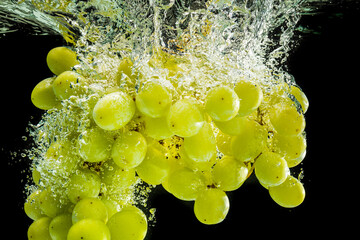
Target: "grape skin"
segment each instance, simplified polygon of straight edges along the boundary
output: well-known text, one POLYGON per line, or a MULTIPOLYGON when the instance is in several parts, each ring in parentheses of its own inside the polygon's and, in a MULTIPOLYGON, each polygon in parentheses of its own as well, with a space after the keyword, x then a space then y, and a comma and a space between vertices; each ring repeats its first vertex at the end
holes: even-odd
POLYGON ((255 166, 255 174, 257 178, 260 182, 266 186, 270 187, 279 185, 284 182, 289 174, 289 171, 286 160, 278 154, 271 152, 264 152, 256 159, 255 166))
POLYGON ((170 107, 170 110, 167 117, 167 123, 169 127, 173 134, 183 137, 190 137, 196 135, 200 130, 204 124, 204 120, 203 112, 199 108, 195 100, 191 99, 180 99, 170 107))
POLYGON ((33 220, 36 220, 40 218, 45 216, 40 207, 40 204, 39 197, 41 193, 41 190, 36 190, 29 195, 24 205, 24 210, 27 216, 33 220))
POLYGON ((114 214, 108 221, 107 225, 110 230, 112 240, 142 240, 145 238, 147 231, 147 220, 145 214, 139 209, 130 205, 129 207, 126 207, 119 212, 114 214))
POLYGON ((273 138, 274 150, 277 154, 278 153, 284 157, 288 164, 288 167, 294 167, 301 163, 304 158, 305 158, 306 152, 306 140, 304 135, 303 134, 298 136, 289 136, 277 134, 275 134, 273 138))
POLYGON ((83 239, 90 240, 110 240, 111 238, 110 232, 108 228, 104 222, 96 219, 87 218, 81 220, 76 223, 70 228, 67 236, 67 240, 79 240, 83 239))
POLYGON ((49 232, 52 239, 53 240, 63 240, 67 238, 67 235, 69 230, 72 225, 72 218, 70 214, 61 214, 63 215, 59 215, 52 219, 49 226, 49 232))
POLYGON ((269 193, 272 199, 278 204, 283 207, 288 208, 293 208, 298 206, 304 201, 305 195, 305 191, 303 186, 299 180, 291 176, 287 176, 289 177, 281 184, 277 186, 269 188, 269 193))
POLYGON ((112 143, 113 143, 112 139, 108 138, 102 130, 97 128, 93 128, 83 132, 79 137, 79 154, 85 161, 90 162, 100 162, 108 159, 110 155, 112 143))
POLYGON ((209 91, 206 97, 205 104, 205 108, 206 112, 210 115, 213 120, 218 121, 228 121, 235 117, 239 110, 240 106, 240 101, 237 95, 234 90, 226 86, 220 86, 214 88, 209 91))
POLYGON ((219 187, 221 189, 225 191, 233 191, 239 188, 243 184, 247 177, 248 173, 248 169, 244 163, 238 161, 234 158, 230 156, 223 156, 216 164, 213 168, 212 172, 213 178, 215 182, 219 187))
POLYGON ((169 191, 176 197, 182 200, 188 201, 195 200, 199 191, 205 188, 205 180, 202 175, 187 168, 180 168, 169 175, 167 182, 169 191))
POLYGON ((222 132, 220 130, 216 137, 216 144, 219 151, 225 155, 233 156, 232 151, 231 144, 232 136, 225 134, 222 132))
POLYGON ((106 95, 97 102, 93 110, 93 118, 96 124, 101 128, 105 130, 117 130, 123 127, 131 120, 135 113, 135 104, 128 94, 121 92, 115 92, 106 95))
POLYGON ((62 205, 59 200, 56 196, 53 195, 53 192, 50 191, 46 189, 47 190, 43 190, 39 195, 38 202, 39 200, 39 205, 41 212, 50 217, 53 218, 61 213, 65 211, 65 207, 63 203, 62 205))
POLYGON ((72 96, 78 96, 84 93, 84 92, 83 86, 85 85, 85 81, 83 77, 75 72, 71 71, 66 71, 62 73, 57 77, 56 77, 52 84, 53 91, 56 97, 61 100, 69 99, 72 96))
POLYGON ((115 200, 106 198, 102 198, 101 200, 104 204, 106 207, 108 215, 108 219, 110 219, 113 215, 121 210, 120 205, 115 200))
POLYGON ((137 168, 136 166, 136 171, 137 173, 143 181, 147 182, 148 184, 157 185, 161 184, 167 176, 169 171, 169 163, 164 153, 152 146, 148 148, 145 159, 142 162, 137 168))
POLYGON ((109 160, 103 165, 102 170, 100 175, 101 179, 101 182, 106 185, 106 188, 111 191, 111 190, 120 191, 125 189, 129 187, 136 182, 135 169, 124 169, 115 164, 112 160, 109 160))
POLYGON ((295 136, 299 135, 304 131, 305 127, 305 121, 303 113, 299 113, 294 105, 281 104, 277 104, 271 108, 269 114, 270 121, 276 132, 279 134, 291 136, 295 136))
POLYGON ((119 167, 126 168, 133 168, 138 166, 144 159, 146 155, 147 149, 147 144, 145 139, 141 133, 134 131, 130 131, 120 135, 115 141, 112 148, 111 156, 114 161, 119 167))
POLYGON ((33 222, 30 226, 28 230, 28 239, 35 240, 52 240, 51 235, 50 237, 49 227, 51 220, 51 218, 49 217, 43 217, 33 222))
POLYGON ((69 49, 65 47, 57 47, 50 50, 47 56, 46 61, 49 68, 54 74, 59 75, 63 72, 72 70, 71 69, 71 68, 78 64, 77 57, 76 53, 69 49))
POLYGON ((230 120, 221 122, 219 121, 215 121, 216 126, 224 133, 229 135, 234 136, 241 134, 241 133, 246 126, 247 122, 249 121, 248 118, 244 117, 239 116, 241 115, 236 115, 235 117, 230 120))
POLYGON ((194 206, 194 210, 196 218, 203 224, 211 225, 220 223, 224 220, 229 210, 230 206, 229 200, 225 192, 219 189, 213 188, 208 188, 200 193, 198 197, 196 198, 194 206))
POLYGON ((215 154, 216 156, 216 144, 214 135, 211 127, 209 123, 204 123, 203 127, 200 130, 196 135, 190 137, 184 138, 184 145, 183 143, 184 150, 189 158, 190 158, 197 162, 208 162, 215 154))
POLYGON ((47 78, 38 83, 34 88, 31 94, 31 100, 34 105, 38 108, 43 110, 47 110, 51 109, 55 107, 60 103, 54 93, 52 85, 54 80, 54 78, 47 78))
POLYGON ((238 160, 242 162, 248 162, 254 160, 264 149, 266 143, 267 137, 267 133, 263 126, 252 120, 246 119, 241 132, 238 135, 233 137, 231 141, 231 145, 232 155, 238 160))
POLYGON ((74 155, 71 148, 72 148, 72 144, 70 141, 64 140, 63 141, 59 140, 59 141, 52 142, 45 154, 45 165, 50 171, 54 171, 56 170, 59 174, 60 175, 65 177, 69 177, 69 174, 76 170, 78 161, 79 161, 78 157, 74 155))
POLYGON ((249 81, 243 80, 241 80, 236 84, 234 89, 240 100, 240 106, 239 113, 238 111, 239 116, 246 116, 250 114, 256 110, 260 105, 263 99, 263 94, 261 88, 257 85, 254 84, 249 81))
POLYGON ((67 190, 67 194, 69 199, 72 203, 76 203, 82 199, 88 197, 96 197, 100 194, 101 181, 98 175, 97 175, 89 170, 81 170, 83 171, 78 171, 70 177, 69 185, 67 190))
POLYGON ((172 97, 168 90, 160 83, 154 82, 152 79, 145 83, 143 87, 136 97, 136 105, 139 111, 145 115, 154 118, 158 118, 164 116, 170 107, 172 101, 172 97))
POLYGON ((145 128, 145 133, 150 137, 156 140, 160 140, 169 138, 173 136, 173 134, 169 128, 170 127, 166 124, 166 116, 157 118, 154 118, 145 116, 144 118, 145 128))
POLYGON ((309 106, 309 102, 305 94, 299 87, 295 86, 292 85, 290 88, 290 92, 296 99, 300 104, 302 108, 303 113, 305 114, 307 111, 309 106))
MULTIPOLYGON (((184 149, 184 147, 181 147, 179 151, 179 152, 181 159, 180 159, 182 163, 184 163, 185 166, 195 171, 202 171, 207 172, 211 171, 212 165, 213 167, 216 161, 216 155, 212 155, 214 156, 210 159, 206 161, 202 161, 200 162, 188 157, 184 149)), ((174 164, 177 165, 177 163, 174 164)))
POLYGON ((107 210, 105 205, 100 199, 94 198, 85 198, 81 200, 75 205, 75 206, 72 213, 72 223, 74 224, 83 219, 89 218, 96 219, 102 221, 106 223, 108 219, 108 215, 107 210))

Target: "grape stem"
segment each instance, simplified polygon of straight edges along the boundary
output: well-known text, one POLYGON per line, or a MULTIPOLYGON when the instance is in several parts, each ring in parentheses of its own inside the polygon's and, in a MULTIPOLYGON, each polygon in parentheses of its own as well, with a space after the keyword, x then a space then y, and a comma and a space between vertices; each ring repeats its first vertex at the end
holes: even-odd
POLYGON ((246 178, 246 179, 250 177, 253 171, 254 171, 255 165, 256 160, 262 155, 262 151, 259 155, 254 158, 254 161, 248 174, 246 178))

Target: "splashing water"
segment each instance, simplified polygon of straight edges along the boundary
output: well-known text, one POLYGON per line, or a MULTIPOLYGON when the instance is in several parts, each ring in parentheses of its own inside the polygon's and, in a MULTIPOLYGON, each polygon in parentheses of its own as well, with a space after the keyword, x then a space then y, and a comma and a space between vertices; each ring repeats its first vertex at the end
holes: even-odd
MULTIPOLYGON (((204 103, 208 91, 219 84, 230 86, 235 84, 239 79, 248 79, 262 88, 265 95, 271 96, 280 92, 284 98, 289 97, 290 87, 296 84, 293 78, 286 70, 285 64, 293 43, 292 38, 307 0, 217 0, 202 1, 176 0, 135 0, 131 1, 109 0, 59 0, 53 1, 31 0, 21 1, 1 1, 0 12, 7 12, 0 16, 0 33, 16 31, 16 22, 27 25, 35 34, 61 34, 76 53, 80 64, 75 66, 74 70, 88 80, 87 97, 72 98, 61 102, 62 107, 47 111, 40 122, 30 126, 32 130, 30 134, 36 146, 26 151, 28 157, 32 160, 32 168, 41 175, 40 187, 48 187, 62 198, 69 185, 68 178, 77 171, 75 165, 101 172, 101 164, 86 165, 77 154, 72 155, 69 166, 57 166, 58 162, 45 161, 48 148, 55 142, 69 142, 68 152, 77 152, 78 145, 73 135, 79 135, 92 125, 91 110, 97 100, 107 93, 120 88, 134 98, 143 77, 157 79, 170 90, 174 101, 187 96, 195 97, 200 103, 204 103), (117 70, 121 59, 130 59, 133 64, 134 81, 124 74, 119 75, 117 70), (11 23, 10 19, 17 19, 11 23)), ((146 205, 146 200, 151 190, 138 179, 131 190, 117 190, 103 187, 103 192, 112 196, 123 205, 130 204, 146 205)), ((133 120, 126 126, 127 130, 142 129, 141 121, 133 120)), ((171 150, 178 139, 174 138, 162 143, 171 150)), ((106 133, 107 139, 116 138, 119 132, 106 133)), ((34 192, 40 186, 27 186, 30 192, 34 192)), ((295 98, 295 103, 302 112, 300 104, 295 98)))
MULTIPOLYGON (((118 56, 126 56, 136 60, 135 66, 139 66, 148 61, 153 53, 162 48, 173 53, 187 54, 189 61, 195 63, 197 67, 205 62, 215 70, 222 69, 234 74, 227 75, 255 75, 259 72, 266 72, 264 82, 271 82, 274 75, 281 81, 291 81, 289 76, 279 68, 286 61, 295 27, 300 15, 300 11, 303 1, 279 1, 269 0, 233 1, 229 0, 209 1, 141 1, 48 1, 26 0, 16 4, 5 1, 1 3, 0 10, 12 13, 8 18, 19 18, 18 22, 23 22, 38 28, 37 32, 47 33, 51 32, 61 33, 69 43, 74 44, 84 65, 92 69, 96 63, 102 61, 101 57, 113 59, 118 56), (98 62, 90 63, 95 54, 98 62)), ((114 72, 110 64, 102 67, 104 71, 114 72)), ((1 31, 6 32, 12 31, 10 26, 3 25, 1 31)))

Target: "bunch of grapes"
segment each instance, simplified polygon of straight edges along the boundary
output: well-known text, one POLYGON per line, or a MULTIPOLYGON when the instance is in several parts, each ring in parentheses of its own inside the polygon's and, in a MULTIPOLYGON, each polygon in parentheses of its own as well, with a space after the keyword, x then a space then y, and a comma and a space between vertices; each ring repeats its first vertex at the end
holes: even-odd
POLYGON ((46 111, 45 119, 35 136, 36 142, 43 144, 32 164, 33 184, 24 208, 27 215, 34 220, 28 231, 28 239, 77 240, 84 239, 143 240, 147 232, 147 217, 137 205, 136 199, 144 183, 152 186, 161 184, 169 193, 184 201, 194 201, 194 215, 203 224, 217 224, 224 220, 229 210, 229 201, 226 192, 237 190, 253 172, 261 185, 268 190, 271 198, 282 207, 291 208, 301 205, 305 196, 304 187, 298 179, 290 175, 290 169, 301 163, 306 153, 305 123, 304 114, 308 107, 307 98, 297 85, 292 84, 262 85, 261 80, 240 78, 233 82, 216 81, 201 94, 187 92, 177 80, 190 63, 185 57, 159 50, 152 56, 146 68, 134 64, 135 59, 121 57, 113 78, 104 79, 93 73, 84 72, 86 66, 75 52, 65 47, 56 47, 49 52, 47 58, 48 67, 56 76, 44 80, 36 85, 31 95, 31 100, 35 106, 46 111), (149 76, 145 70, 155 66, 162 69, 166 74, 149 76))

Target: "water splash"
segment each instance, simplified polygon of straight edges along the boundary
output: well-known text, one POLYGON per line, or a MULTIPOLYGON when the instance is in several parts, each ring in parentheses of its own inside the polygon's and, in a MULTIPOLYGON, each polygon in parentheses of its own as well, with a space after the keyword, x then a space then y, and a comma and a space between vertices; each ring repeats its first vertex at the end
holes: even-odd
MULTIPOLYGON (((280 64, 285 62, 294 28, 299 18, 304 1, 247 0, 237 1, 230 0, 212 1, 149 1, 142 0, 130 1, 74 1, 64 0, 54 1, 24 0, 16 4, 12 1, 5 1, 0 4, 1 11, 11 13, 10 18, 27 19, 22 22, 37 22, 33 24, 47 34, 47 30, 62 34, 66 40, 80 48, 85 48, 82 52, 95 50, 93 45, 110 45, 107 50, 117 54, 126 55, 131 54, 133 59, 146 53, 151 54, 152 48, 159 46, 175 51, 183 50, 201 52, 208 55, 213 54, 215 59, 220 55, 229 55, 238 64, 243 63, 245 58, 259 58, 268 65, 280 64)), ((3 26, 3 32, 16 30, 5 29, 3 26)), ((8 21, 2 21, 4 25, 8 21)))
MULTIPOLYGON (((50 171, 44 160, 46 152, 51 143, 58 141, 68 141, 74 133, 81 134, 89 125, 91 104, 113 88, 123 88, 130 94, 135 95, 136 88, 140 83, 139 76, 156 77, 169 87, 175 100, 185 96, 195 96, 201 103, 209 89, 219 84, 232 85, 241 77, 260 84, 267 94, 278 93, 280 88, 285 88, 286 98, 289 85, 296 84, 294 79, 286 70, 285 64, 293 43, 293 38, 300 17, 308 0, 216 0, 204 1, 174 0, 135 0, 131 1, 109 0, 58 0, 54 1, 30 0, 22 1, 4 1, 0 3, 1 23, 0 33, 8 33, 17 30, 17 25, 20 21, 37 34, 61 34, 77 53, 80 63, 75 70, 89 80, 88 92, 92 93, 84 98, 72 98, 62 102, 62 108, 47 111, 40 122, 31 126, 31 134, 36 146, 28 151, 27 155, 34 163, 33 168, 42 173, 42 186, 55 186, 51 189, 62 193, 68 184, 67 179, 74 169, 61 173, 50 171), (122 58, 130 58, 134 64, 133 71, 137 73, 136 82, 129 88, 126 76, 118 76, 117 69, 122 58)), ((127 195, 117 195, 125 196, 127 201, 146 204, 147 195, 142 197, 132 191, 127 195)), ((75 152, 77 145, 71 142, 70 152, 75 152)), ((135 126, 137 122, 129 124, 129 127, 135 126)), ((29 191, 35 190, 29 186, 29 191)), ((143 193, 147 191, 136 190, 143 193)))

